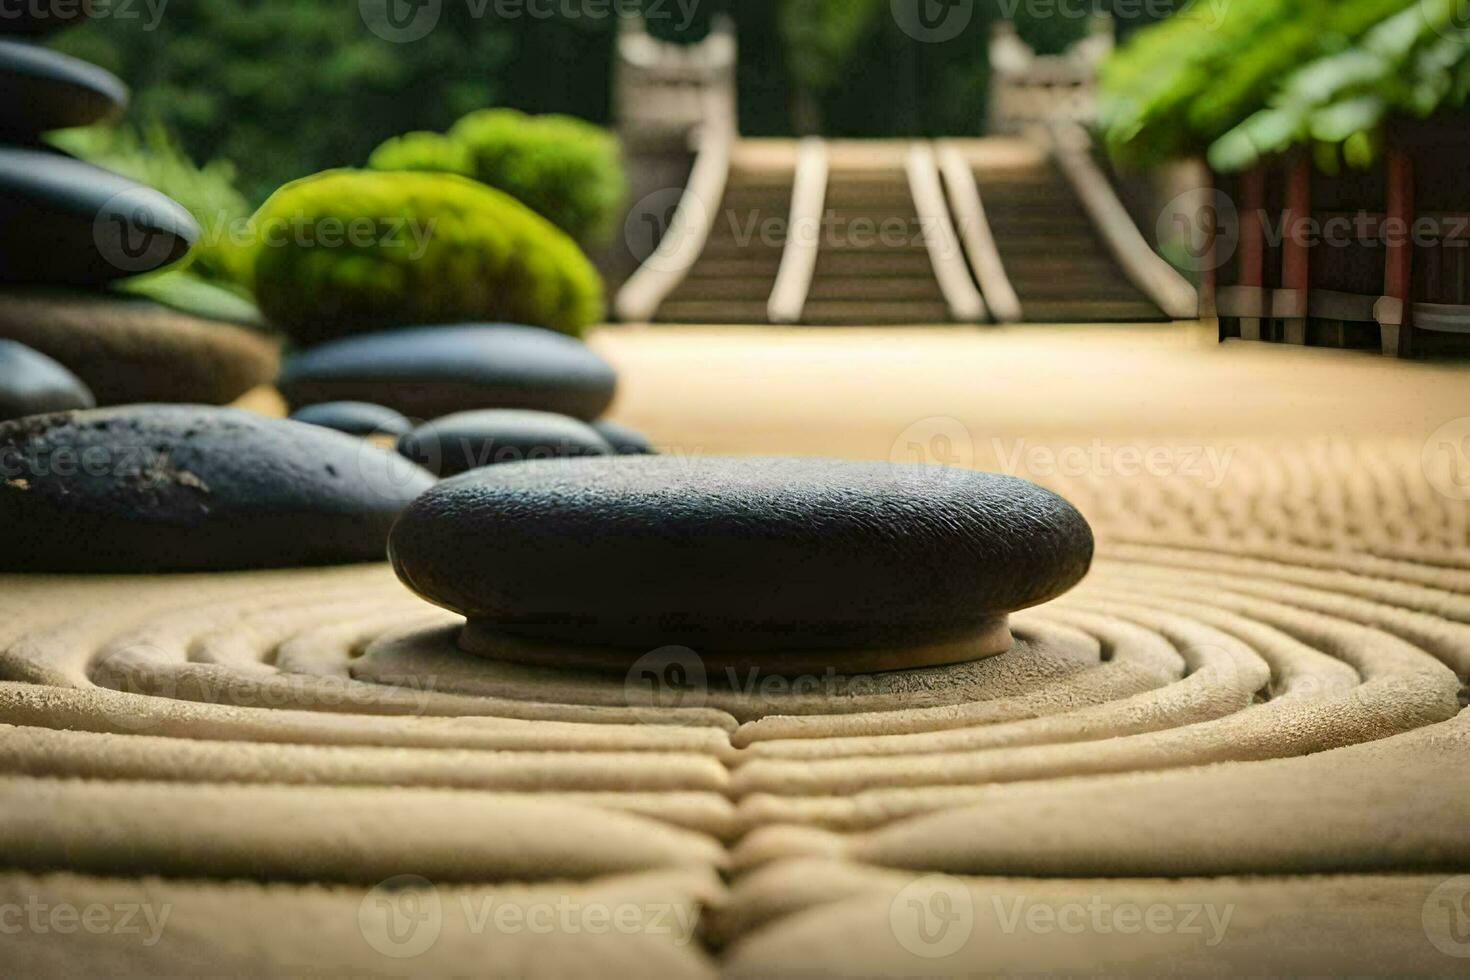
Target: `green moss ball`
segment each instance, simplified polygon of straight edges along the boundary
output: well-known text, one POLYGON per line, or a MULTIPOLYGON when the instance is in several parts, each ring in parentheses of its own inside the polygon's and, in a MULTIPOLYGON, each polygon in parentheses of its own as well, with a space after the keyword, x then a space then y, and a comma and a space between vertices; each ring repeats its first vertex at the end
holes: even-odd
POLYGON ((591 263, 570 238, 513 198, 473 180, 445 173, 333 170, 289 183, 272 195, 251 220, 254 240, 253 286, 261 311, 299 343, 307 344, 388 326, 461 321, 506 321, 537 325, 574 335, 602 317, 602 283, 591 263))

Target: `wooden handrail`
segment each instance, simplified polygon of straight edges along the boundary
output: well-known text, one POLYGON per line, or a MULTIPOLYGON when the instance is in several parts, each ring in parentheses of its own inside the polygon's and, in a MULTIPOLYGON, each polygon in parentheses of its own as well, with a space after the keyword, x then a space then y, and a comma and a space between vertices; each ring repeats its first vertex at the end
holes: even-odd
POLYGON ((802 140, 797 159, 786 239, 777 275, 768 302, 768 319, 772 324, 793 324, 800 322, 812 280, 820 246, 829 170, 828 156, 825 142, 819 138, 807 137, 802 140))
POLYGON ((718 111, 699 130, 695 160, 690 177, 668 226, 657 247, 618 291, 614 304, 616 314, 622 322, 646 322, 652 320, 660 305, 681 283, 704 249, 720 208, 728 179, 736 133, 735 125, 726 112, 718 111))
POLYGON ((905 165, 913 200, 920 222, 921 230, 937 282, 953 319, 959 322, 981 322, 987 317, 986 304, 971 279, 969 270, 964 262, 959 241, 951 221, 941 184, 934 152, 928 143, 914 143, 907 154, 905 165))
POLYGON ((1091 141, 1080 125, 1065 122, 1054 124, 1049 128, 1054 156, 1060 169, 1108 250, 1131 282, 1172 319, 1196 319, 1199 314, 1199 297, 1194 287, 1155 252, 1140 232, 1091 154, 1091 141))
POLYGON ((982 295, 993 319, 1001 323, 1019 322, 1023 316, 1020 303, 1002 263, 984 208, 972 168, 960 150, 951 143, 941 141, 937 145, 937 158, 951 207, 958 220, 958 231, 982 295))

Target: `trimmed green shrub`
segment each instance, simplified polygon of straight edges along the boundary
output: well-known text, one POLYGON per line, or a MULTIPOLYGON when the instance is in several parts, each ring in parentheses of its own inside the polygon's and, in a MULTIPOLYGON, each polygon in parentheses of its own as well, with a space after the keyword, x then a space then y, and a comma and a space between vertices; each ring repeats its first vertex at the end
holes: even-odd
POLYGON ((472 112, 457 122, 446 135, 413 132, 386 142, 373 153, 368 165, 379 170, 409 170, 463 173, 511 195, 584 244, 602 243, 610 236, 624 200, 627 185, 618 140, 608 131, 578 119, 560 115, 531 116, 511 109, 489 109, 472 112))
POLYGON ((368 166, 374 170, 446 172, 471 177, 475 177, 472 156, 464 145, 444 134, 427 131, 414 131, 385 141, 369 157, 368 166))
POLYGON ((557 228, 509 196, 477 182, 451 174, 333 170, 289 183, 274 193, 251 220, 255 241, 254 285, 257 302, 264 314, 302 345, 353 333, 398 325, 479 320, 515 322, 543 326, 576 336, 603 315, 601 278, 577 245, 557 228))

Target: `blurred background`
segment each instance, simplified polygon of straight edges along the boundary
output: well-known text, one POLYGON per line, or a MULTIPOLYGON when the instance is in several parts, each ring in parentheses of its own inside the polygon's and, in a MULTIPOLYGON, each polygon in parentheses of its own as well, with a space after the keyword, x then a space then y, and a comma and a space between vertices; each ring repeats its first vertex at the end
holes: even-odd
POLYGON ((1021 37, 1041 53, 1059 52, 1087 34, 1093 10, 1112 12, 1120 37, 1171 12, 1175 0, 1109 3, 980 0, 960 35, 941 42, 914 39, 889 12, 890 0, 531 0, 522 15, 496 16, 497 0, 444 3, 436 30, 410 43, 390 44, 365 28, 361 4, 338 0, 197 0, 168 6, 151 27, 140 1, 139 19, 99 18, 55 38, 54 47, 110 69, 135 91, 122 133, 102 138, 126 141, 129 130, 152 140, 174 139, 187 155, 233 183, 253 206, 286 181, 332 167, 363 165, 380 142, 409 130, 444 130, 471 110, 497 105, 535 113, 565 113, 605 125, 613 122, 613 75, 618 27, 630 11, 642 11, 651 35, 674 42, 697 43, 721 15, 733 19, 737 36, 739 128, 747 136, 904 137, 985 133, 991 24, 1012 18, 1021 37))

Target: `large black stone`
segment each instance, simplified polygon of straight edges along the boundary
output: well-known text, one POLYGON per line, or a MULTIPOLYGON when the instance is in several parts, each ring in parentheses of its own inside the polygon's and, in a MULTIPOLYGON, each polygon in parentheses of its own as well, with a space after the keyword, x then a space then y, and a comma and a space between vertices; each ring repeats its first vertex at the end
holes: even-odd
POLYGON ((13 341, 0 340, 0 422, 31 415, 94 407, 96 401, 88 387, 63 366, 45 355, 13 341))
POLYGON ((408 459, 442 476, 451 476, 484 466, 568 457, 607 455, 614 450, 592 426, 568 416, 528 410, 492 409, 452 414, 420 427, 399 440, 398 451, 408 459))
POLYGON ((586 420, 598 417, 612 403, 617 377, 609 364, 580 341, 542 328, 511 324, 466 324, 447 326, 421 326, 360 335, 317 346, 288 360, 278 385, 293 407, 325 401, 358 400, 385 405, 414 418, 431 419, 461 411, 486 408, 516 408, 553 412, 586 420))
POLYGON ((1087 523, 1067 501, 1024 480, 966 470, 824 459, 648 456, 613 456, 493 467, 445 481, 409 506, 392 534, 389 552, 399 576, 416 593, 472 619, 466 636, 491 634, 554 644, 648 650, 668 644, 686 644, 701 652, 898 648, 951 643, 1004 625, 1004 614, 1052 598, 1074 585, 1089 568, 1094 543, 1087 523))
MULTIPOLYGON (((21 42, 0 40, 0 111, 0 131, 7 139, 26 138, 48 131, 102 122, 120 113, 127 103, 128 91, 121 81, 104 69, 53 50, 21 42)), ((0 17, 0 32, 5 21, 0 17)))
POLYGON ((412 423, 398 412, 380 405, 350 401, 320 403, 304 407, 291 414, 293 420, 330 429, 359 437, 378 436, 397 438, 407 435, 412 429, 412 423))
POLYGON ((182 257, 199 235, 198 225, 183 207, 162 194, 112 172, 66 156, 33 149, 0 146, 0 283, 94 287, 159 268, 182 257))
POLYGON ((282 567, 381 560, 391 525, 402 508, 433 483, 432 477, 389 451, 341 433, 230 409, 146 405, 31 417, 0 424, 0 566, 9 570, 71 572, 154 572, 282 567))

